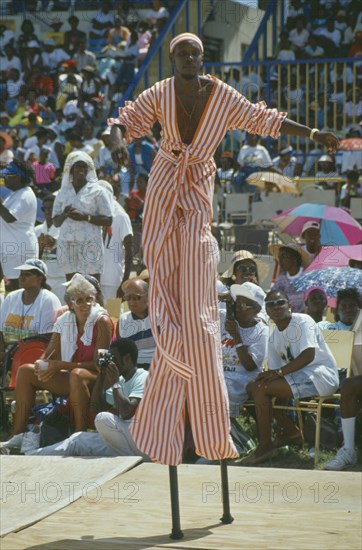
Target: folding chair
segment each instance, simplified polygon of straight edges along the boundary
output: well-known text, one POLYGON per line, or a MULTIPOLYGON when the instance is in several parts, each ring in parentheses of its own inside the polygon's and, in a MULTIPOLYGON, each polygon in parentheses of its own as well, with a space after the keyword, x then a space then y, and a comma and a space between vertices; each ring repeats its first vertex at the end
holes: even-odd
MULTIPOLYGON (((3 429, 6 430, 8 426, 9 406, 5 394, 15 391, 17 371, 22 364, 29 363, 34 363, 44 352, 49 341, 47 337, 39 335, 26 338, 15 343, 7 350, 2 373, 2 381, 0 389, 1 409, 1 421, 3 429)), ((43 392, 44 401, 48 401, 47 395, 43 392)))
MULTIPOLYGON (((305 399, 295 400, 295 405, 291 406, 277 405, 273 404, 273 408, 277 409, 297 411, 299 426, 303 433, 303 424, 301 412, 314 412, 316 415, 316 423, 314 464, 317 465, 319 458, 321 421, 323 409, 340 409, 340 393, 336 393, 325 396, 315 396, 307 400, 305 399)), ((346 370, 346 377, 350 376, 351 372, 352 358, 355 333, 351 331, 322 330, 324 339, 331 351, 336 361, 338 370, 346 370)))

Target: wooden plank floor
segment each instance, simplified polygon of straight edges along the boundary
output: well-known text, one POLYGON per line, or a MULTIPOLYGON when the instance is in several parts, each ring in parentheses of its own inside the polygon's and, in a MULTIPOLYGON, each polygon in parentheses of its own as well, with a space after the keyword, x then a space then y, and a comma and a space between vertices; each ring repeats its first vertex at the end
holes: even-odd
POLYGON ((269 549, 310 550, 316 549, 361 550, 361 474, 357 472, 338 472, 232 467, 228 468, 231 497, 231 510, 235 520, 231 525, 222 525, 219 519, 222 513, 220 487, 220 471, 218 466, 185 465, 178 467, 182 527, 185 537, 179 541, 170 540, 169 536, 171 525, 168 474, 168 467, 154 464, 142 464, 98 487, 80 499, 50 516, 17 533, 11 533, 1 540, 1 550, 39 549, 56 550, 82 549, 105 550, 116 545, 123 550, 171 548, 209 550, 269 549))

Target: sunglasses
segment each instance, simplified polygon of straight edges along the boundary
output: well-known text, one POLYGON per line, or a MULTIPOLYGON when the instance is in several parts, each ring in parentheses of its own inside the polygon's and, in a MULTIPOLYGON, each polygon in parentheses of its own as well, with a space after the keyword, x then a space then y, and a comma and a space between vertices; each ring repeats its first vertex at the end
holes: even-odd
POLYGON ((91 296, 88 296, 84 298, 80 298, 72 299, 72 303, 78 306, 85 304, 90 305, 91 305, 95 302, 95 298, 91 296))
POLYGON ((279 299, 277 300, 266 301, 264 306, 272 308, 278 306, 283 306, 287 304, 288 303, 286 299, 279 299))
POLYGON ((139 301, 143 298, 142 297, 146 296, 146 294, 128 294, 123 296, 124 301, 139 301))
POLYGON ((252 265, 246 265, 240 264, 235 267, 235 271, 237 271, 241 273, 247 273, 247 272, 256 274, 257 273, 257 269, 256 266, 252 265))

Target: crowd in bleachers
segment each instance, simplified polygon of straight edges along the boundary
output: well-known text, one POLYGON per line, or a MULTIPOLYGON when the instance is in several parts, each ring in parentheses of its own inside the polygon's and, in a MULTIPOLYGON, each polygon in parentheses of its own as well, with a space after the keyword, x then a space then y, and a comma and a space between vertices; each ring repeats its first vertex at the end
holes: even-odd
MULTIPOLYGON (((30 19, 25 19, 18 34, 0 31, 1 60, 0 161, 5 186, 1 187, 1 226, 16 249, 2 251, 2 271, 9 293, 1 306, 0 349, 2 362, 9 346, 22 338, 52 332, 53 336, 46 352, 50 374, 41 374, 39 365, 26 366, 19 371, 20 388, 16 400, 23 413, 16 418, 15 435, 22 435, 26 428, 36 388, 69 396, 72 403, 77 403, 73 424, 74 431, 86 430, 89 425, 88 404, 97 377, 95 365, 98 351, 109 346, 112 338, 131 338, 136 342, 140 365, 147 370, 155 349, 148 316, 148 286, 143 277, 130 279, 137 251, 140 259, 137 271, 143 270, 140 240, 143 210, 149 173, 160 142, 160 127, 157 123, 150 134, 135 140, 129 147, 129 165, 120 169, 113 161, 109 150, 110 132, 104 121, 120 100, 169 14, 165 7, 156 1, 144 20, 137 19, 137 10, 115 9, 105 1, 92 20, 88 35, 78 29, 79 19, 74 15, 68 18, 69 29, 62 32, 58 24, 55 37, 37 37, 30 19), (104 306, 102 295, 107 299, 122 297, 130 311, 123 312, 116 324, 104 306), (66 338, 62 332, 70 320, 75 349, 65 351, 66 338), (62 379, 59 373, 68 370, 72 373, 71 381, 62 379), (40 320, 45 308, 42 302, 47 302, 48 321, 40 320), (92 323, 93 333, 83 338, 87 324, 92 323), (50 376, 57 372, 57 390, 50 376), (22 249, 25 234, 28 239, 26 251, 22 249), (53 294, 46 286, 51 283, 53 294)), ((250 385, 260 375, 265 360, 270 318, 276 322, 274 307, 284 308, 285 320, 310 324, 321 339, 315 323, 324 322, 323 327, 361 331, 360 314, 361 298, 357 291, 342 296, 336 306, 336 325, 323 319, 327 302, 325 289, 314 289, 323 307, 315 319, 311 295, 297 290, 293 283, 321 250, 318 224, 303 228, 300 237, 306 241, 304 248, 295 242, 273 245, 268 249, 281 269, 268 296, 259 286, 258 265, 252 254, 239 255, 231 262, 220 298, 232 303, 240 328, 225 319, 222 327, 224 364, 231 403, 238 408, 241 404, 240 396, 260 398, 250 385), (256 358, 246 341, 255 344, 256 327, 262 330, 265 347, 256 358), (353 315, 344 315, 347 301, 353 302, 353 315), (307 230, 317 231, 318 237, 308 239, 307 230), (245 283, 252 283, 251 288, 238 289, 245 283)), ((362 198, 362 189, 359 179, 362 168, 361 155, 348 151, 332 156, 317 148, 313 151, 298 151, 286 142, 262 145, 257 135, 245 134, 239 143, 227 136, 216 156, 218 166, 215 190, 222 194, 247 193, 256 201, 267 201, 269 192, 281 189, 266 186, 262 193, 246 180, 252 172, 273 171, 287 177, 313 176, 317 187, 334 190, 336 205, 349 209, 351 198, 362 198), (335 183, 342 176, 346 181, 335 183)), ((342 9, 354 9, 351 2, 319 2, 318 13, 305 2, 295 0, 291 5, 286 25, 275 53, 275 60, 289 60, 333 56, 338 45, 339 53, 351 57, 361 56, 358 41, 362 20, 359 16, 352 21, 342 9), (325 13, 334 14, 332 21, 325 13)), ((348 122, 345 137, 361 138, 362 101, 351 71, 341 72, 338 64, 324 77, 329 81, 328 102, 337 102, 339 112, 345 108, 348 122), (335 80, 347 83, 334 94, 335 80)), ((303 97, 303 76, 301 80, 292 74, 288 91, 295 103, 303 97)), ((289 426, 278 434, 283 442, 300 442, 300 434, 289 426)), ((248 84, 233 67, 228 81, 237 88, 248 84)), ((332 391, 338 387, 337 378, 322 388, 313 385, 314 392, 332 391)), ((324 90, 313 90, 316 111, 325 98, 324 90)), ((249 81, 263 89, 259 74, 247 72, 249 81)), ((276 453, 266 447, 258 457, 272 458, 276 453)), ((331 120, 317 120, 322 127, 330 126, 331 120)), ((286 79, 278 86, 285 94, 286 79)), ((277 342, 274 355, 282 352, 277 342)), ((24 445, 29 455, 35 448, 24 445)), ((16 446, 21 448, 23 438, 18 438, 16 446)), ((284 365, 288 365, 293 358, 285 357, 284 365)), ((335 369, 327 351, 330 368, 335 369)), ((358 64, 357 77, 362 73, 358 64)))

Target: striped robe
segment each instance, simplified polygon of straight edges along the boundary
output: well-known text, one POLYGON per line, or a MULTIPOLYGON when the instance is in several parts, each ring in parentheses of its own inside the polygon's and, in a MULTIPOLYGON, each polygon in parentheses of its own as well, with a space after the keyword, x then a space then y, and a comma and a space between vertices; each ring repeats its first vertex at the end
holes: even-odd
POLYGON ((238 456, 230 435, 228 396, 223 376, 219 321, 216 290, 217 263, 219 258, 217 244, 211 233, 213 186, 216 169, 213 155, 227 130, 244 129, 248 132, 277 138, 286 114, 266 107, 265 103, 252 104, 234 89, 208 74, 214 86, 191 144, 187 145, 182 142, 178 129, 174 77, 159 82, 120 109, 118 118, 108 119, 108 125, 120 124, 126 127, 126 138, 128 142, 149 132, 157 119, 163 128, 161 146, 153 163, 146 194, 143 228, 143 246, 145 261, 150 274, 150 316, 157 347, 146 384, 144 397, 137 410, 131 430, 137 446, 153 460, 164 464, 175 465, 181 462, 184 436, 186 399, 197 454, 215 460, 238 456), (161 327, 158 334, 157 319, 161 327))

